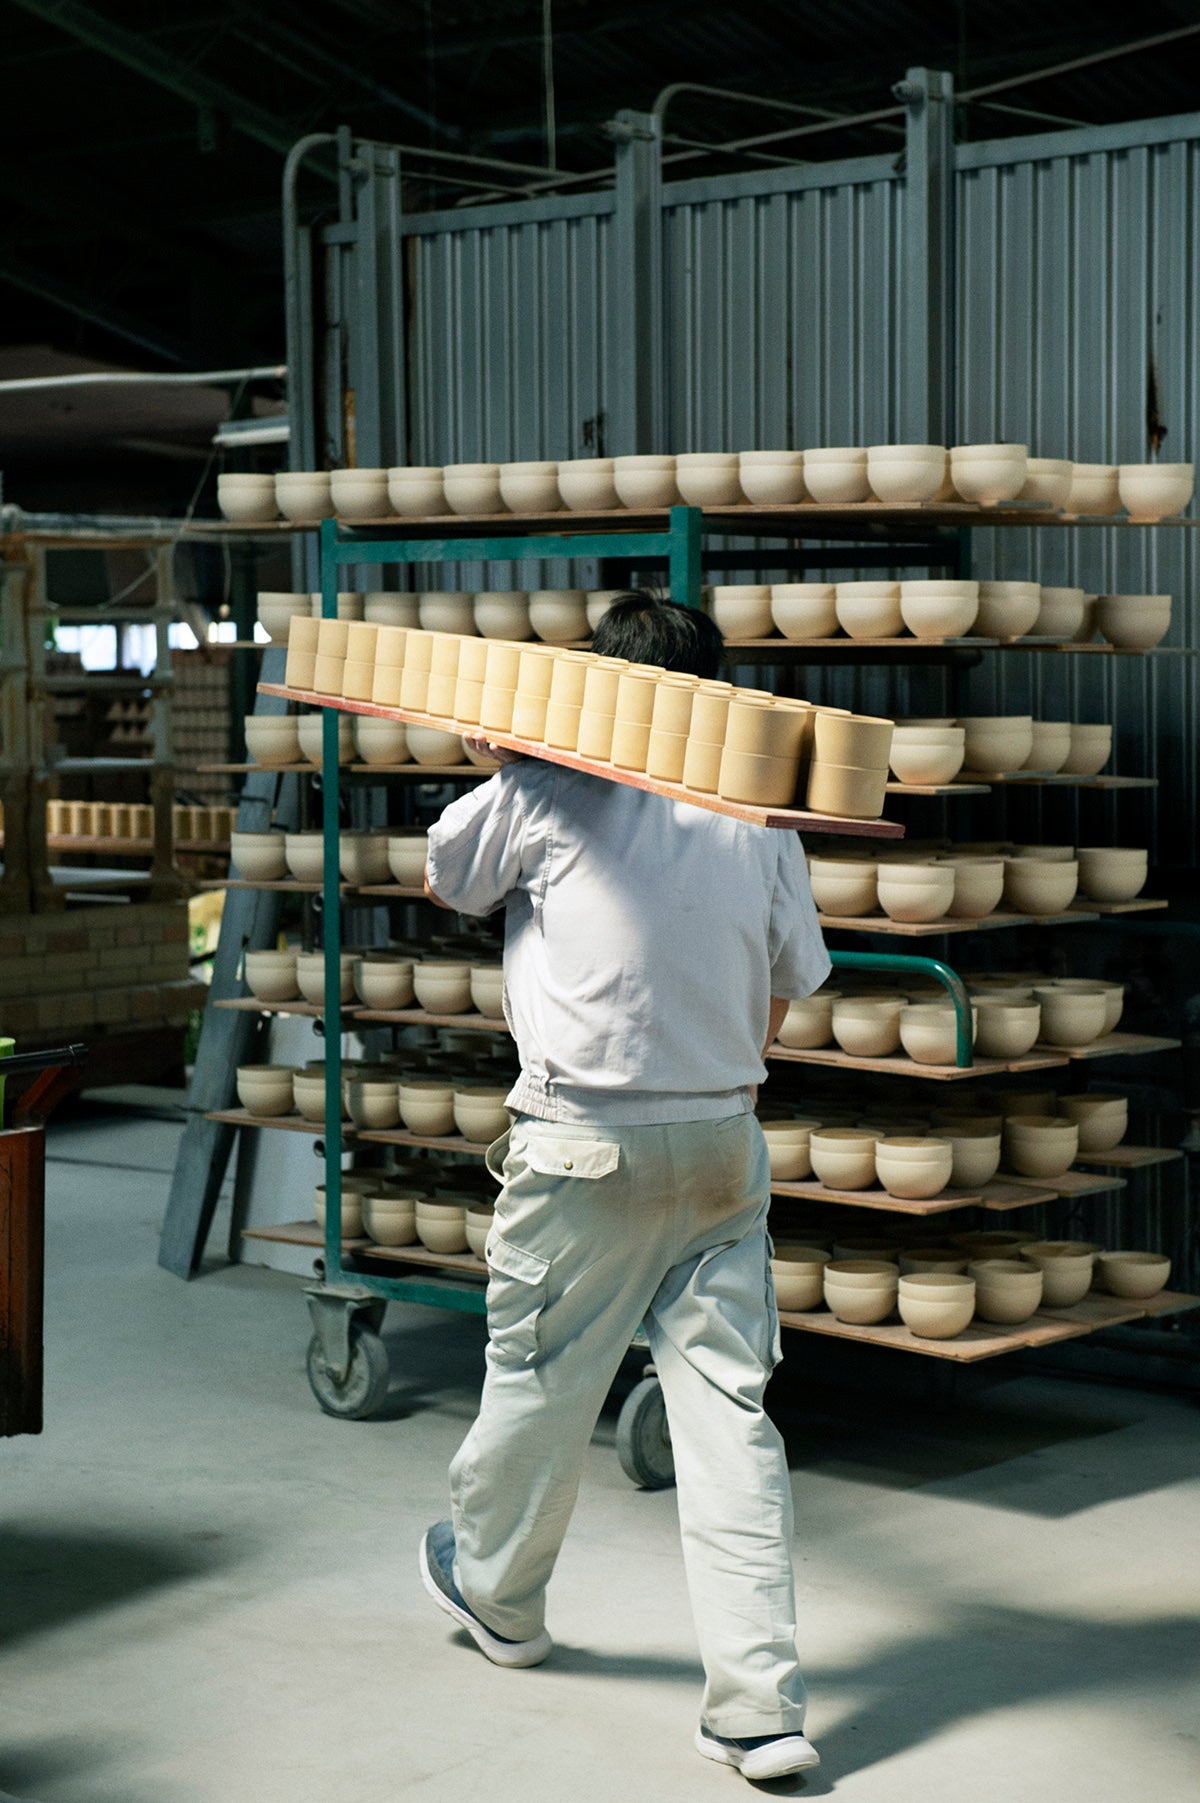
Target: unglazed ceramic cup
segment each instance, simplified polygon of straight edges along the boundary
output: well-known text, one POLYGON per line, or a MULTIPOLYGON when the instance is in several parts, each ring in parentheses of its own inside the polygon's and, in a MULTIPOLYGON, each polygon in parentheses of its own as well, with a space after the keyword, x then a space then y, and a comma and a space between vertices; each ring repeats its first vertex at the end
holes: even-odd
POLYGON ((395 466, 387 470, 387 488, 389 502, 394 512, 402 517, 416 518, 442 515, 448 512, 441 466, 395 466))
POLYGON ((809 866, 810 885, 814 901, 821 912, 834 917, 860 917, 872 913, 878 904, 877 886, 880 867, 876 861, 826 858, 813 856, 809 866))
POLYGON ((999 1325, 1018 1325, 1029 1319, 1037 1312, 1042 1300, 1043 1281, 1041 1268, 1015 1258, 984 1258, 969 1264, 968 1273, 976 1282, 976 1314, 980 1319, 999 1325))
POLYGON ((528 593, 516 591, 483 591, 475 594, 473 608, 476 631, 484 637, 510 641, 528 640, 532 635, 528 593))
POLYGON ((501 498, 505 506, 512 512, 544 513, 559 510, 563 504, 558 483, 558 464, 551 461, 525 461, 501 464, 499 481, 501 498))
POLYGON ((806 797, 806 807, 813 812, 856 819, 875 819, 881 815, 886 797, 887 770, 869 769, 828 764, 815 759, 810 766, 806 797))
POLYGON ((560 497, 567 509, 579 511, 601 511, 614 508, 621 504, 614 480, 614 460, 610 458, 584 458, 559 461, 557 478, 560 497))
POLYGON ((880 1322, 893 1312, 897 1301, 899 1274, 895 1266, 888 1266, 884 1261, 835 1259, 824 1266, 824 1293, 827 1304, 837 1319, 850 1324, 871 1325, 880 1322), (846 1279, 852 1276, 860 1277, 860 1283, 847 1283, 846 1279))
POLYGON ((1078 1128, 1074 1122, 1062 1117, 1021 1115, 1008 1117, 1004 1129, 1005 1154, 1013 1169, 1023 1176, 1046 1179, 1062 1175, 1071 1165, 1078 1151, 1078 1128))
POLYGON ((767 506, 795 505, 805 498, 802 451, 744 451, 739 454, 739 479, 745 499, 754 505, 767 506))
POLYGON ((810 1131, 809 1148, 813 1173, 826 1188, 859 1190, 871 1187, 875 1181, 875 1146, 878 1135, 870 1130, 821 1127, 810 1131))
POLYGON ((946 447, 938 445, 913 444, 909 445, 880 445, 867 448, 867 470, 870 487, 876 499, 889 503, 916 505, 933 500, 941 490, 946 474, 946 447))
POLYGON ((236 1090, 240 1105, 252 1115, 269 1118, 290 1114, 294 1109, 294 1072, 291 1066, 275 1065, 245 1065, 237 1067, 236 1090))
POLYGON ((1109 1290, 1117 1296, 1133 1299, 1147 1299, 1159 1293, 1165 1286, 1170 1276, 1171 1264, 1169 1259, 1153 1252, 1124 1250, 1100 1252, 1097 1262, 1109 1290))
POLYGON ((975 622, 975 631, 982 636, 1003 639, 1021 638, 1033 631, 1040 608, 1040 586, 1034 581, 980 581, 979 604, 975 622))
POLYGON ((1100 774, 1111 755, 1113 730, 1110 723, 1072 723, 1070 752, 1059 773, 1085 777, 1100 774))
POLYGON ((903 1199, 927 1199, 936 1195, 951 1182, 953 1156, 951 1146, 934 1138, 897 1136, 882 1138, 875 1143, 876 1173, 880 1182, 890 1195, 903 1199))
POLYGON ((826 991, 790 1002, 787 1013, 779 1030, 778 1038, 781 1045, 793 1049, 810 1049, 827 1045, 832 1037, 832 1009, 836 992, 826 991))
POLYGON ((903 1002, 857 997, 838 997, 834 1000, 831 1019, 833 1034, 842 1050, 853 1056, 871 1058, 889 1056, 900 1048, 900 1013, 903 1002))
POLYGON ((777 630, 790 640, 833 637, 838 631, 835 587, 831 584, 815 583, 771 584, 770 595, 771 618, 777 630))
POLYGON ((931 1136, 945 1140, 950 1147, 952 1158, 951 1183, 958 1188, 977 1188, 991 1181, 999 1169, 1002 1147, 1001 1133, 985 1134, 957 1131, 952 1127, 934 1128, 931 1136))
POLYGON ((236 874, 245 880, 253 882, 282 880, 286 875, 285 836, 281 830, 262 832, 234 832, 231 836, 231 858, 236 874))
POLYGON ((945 1339, 957 1336, 970 1324, 975 1312, 976 1284, 975 1279, 965 1274, 932 1271, 899 1276, 897 1303, 901 1318, 914 1334, 922 1338, 945 1339))
POLYGON ((831 1254, 824 1248, 776 1243, 770 1263, 777 1307, 785 1311, 810 1311, 820 1307, 824 1299, 823 1269, 830 1261, 831 1254))
POLYGON ((1106 903, 1119 903, 1135 899, 1144 887, 1148 872, 1148 853, 1144 848, 1128 847, 1080 847, 1077 854, 1079 869, 1079 891, 1088 899, 1106 903))
POLYGON ((259 1000, 269 1003, 279 1003, 295 999, 299 993, 297 978, 297 956, 295 950, 277 951, 246 951, 244 961, 246 982, 253 995, 259 1000))

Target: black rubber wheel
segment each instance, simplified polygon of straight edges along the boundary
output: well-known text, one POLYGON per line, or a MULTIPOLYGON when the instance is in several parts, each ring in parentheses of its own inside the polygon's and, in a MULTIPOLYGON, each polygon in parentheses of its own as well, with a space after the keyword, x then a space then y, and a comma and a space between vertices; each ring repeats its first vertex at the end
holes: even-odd
POLYGON ((380 1412, 388 1395, 390 1372, 387 1350, 381 1337, 371 1329, 352 1323, 350 1330, 351 1360, 344 1383, 337 1383, 327 1369, 319 1338, 315 1333, 309 1344, 306 1365, 310 1386, 322 1410, 329 1415, 344 1419, 358 1420, 370 1418, 380 1412))
POLYGON ((664 1398, 660 1382, 655 1376, 642 1380, 631 1392, 619 1413, 616 1435, 617 1452, 623 1470, 632 1481, 643 1488, 658 1489, 671 1486, 675 1480, 674 1462, 664 1398))

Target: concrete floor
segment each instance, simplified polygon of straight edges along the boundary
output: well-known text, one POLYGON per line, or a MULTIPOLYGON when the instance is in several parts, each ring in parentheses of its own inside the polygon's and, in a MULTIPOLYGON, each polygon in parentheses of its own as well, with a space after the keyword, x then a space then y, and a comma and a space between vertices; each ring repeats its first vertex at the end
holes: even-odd
MULTIPOLYGON (((446 1511, 445 1467, 473 1414, 481 1371, 482 1323, 409 1306, 388 1316, 396 1384, 392 1419, 344 1425, 319 1414, 302 1375, 307 1326, 296 1280, 249 1268, 217 1269, 188 1287, 155 1268, 155 1246, 178 1129, 163 1121, 94 1111, 60 1125, 50 1141, 46 1434, 0 1444, 0 1790, 35 1803, 454 1803, 552 1803, 585 1793, 592 1803, 696 1803, 744 1793, 738 1776, 700 1761, 691 1748, 700 1681, 680 1563, 672 1492, 637 1493, 616 1464, 611 1415, 602 1420, 551 1602, 557 1654, 534 1673, 492 1669, 425 1601, 414 1567, 420 1531, 446 1511)), ((1020 1373, 941 1406, 870 1386, 844 1393, 816 1376, 798 1335, 776 1386, 794 1471, 801 1643, 822 1770, 769 1792, 890 1803, 1122 1803, 1135 1794, 1163 1803, 1195 1799, 1200 1778, 1200 1542, 1197 1482, 1200 1416, 1189 1401, 1020 1373)))

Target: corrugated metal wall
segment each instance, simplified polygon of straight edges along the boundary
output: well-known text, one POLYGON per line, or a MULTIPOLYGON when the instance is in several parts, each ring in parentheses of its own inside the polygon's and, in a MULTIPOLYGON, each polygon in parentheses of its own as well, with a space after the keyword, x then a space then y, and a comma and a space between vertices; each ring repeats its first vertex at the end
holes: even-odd
POLYGON ((597 432, 602 440, 614 317, 608 302, 608 240, 612 207, 610 195, 516 209, 482 209, 412 221, 409 254, 411 329, 409 460, 414 463, 555 459, 596 453, 597 432), (489 211, 506 222, 488 222, 489 211))
POLYGON ((664 195, 664 269, 667 444, 676 451, 882 442, 894 434, 898 384, 897 345, 905 302, 899 273, 904 191, 892 158, 876 157, 810 171, 788 171, 786 180, 755 177, 667 186, 664 195))

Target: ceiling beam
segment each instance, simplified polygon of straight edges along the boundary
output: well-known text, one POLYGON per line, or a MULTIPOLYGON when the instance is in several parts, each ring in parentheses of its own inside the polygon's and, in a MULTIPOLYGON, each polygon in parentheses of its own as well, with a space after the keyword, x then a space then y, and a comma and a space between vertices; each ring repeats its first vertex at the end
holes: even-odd
POLYGON ((214 110, 228 117, 231 127, 285 157, 298 134, 287 124, 227 86, 163 50, 150 38, 119 25, 81 0, 15 0, 15 4, 44 22, 54 26, 197 108, 214 110))
POLYGON ((37 297, 85 321, 170 363, 182 366, 187 360, 184 346, 168 334, 156 332, 135 316, 87 291, 27 263, 17 255, 7 250, 0 262, 0 281, 37 297))

